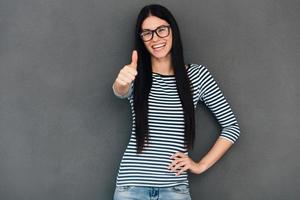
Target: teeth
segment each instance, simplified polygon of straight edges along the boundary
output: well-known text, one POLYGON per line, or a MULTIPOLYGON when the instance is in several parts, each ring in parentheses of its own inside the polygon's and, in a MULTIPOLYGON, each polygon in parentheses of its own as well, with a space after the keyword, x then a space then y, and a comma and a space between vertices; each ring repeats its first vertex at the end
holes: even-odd
POLYGON ((151 46, 154 48, 158 48, 164 46, 165 46, 165 42, 164 44, 155 45, 151 46))

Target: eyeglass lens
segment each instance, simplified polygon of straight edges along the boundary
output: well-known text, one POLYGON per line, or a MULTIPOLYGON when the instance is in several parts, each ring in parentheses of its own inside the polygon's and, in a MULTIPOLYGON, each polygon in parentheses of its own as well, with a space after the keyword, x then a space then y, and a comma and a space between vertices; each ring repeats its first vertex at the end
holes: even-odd
POLYGON ((148 30, 141 33, 141 36, 144 41, 147 41, 152 39, 153 37, 154 32, 156 32, 156 33, 158 36, 164 38, 162 37, 167 37, 169 34, 169 27, 167 26, 160 26, 162 27, 158 27, 157 29, 151 31, 150 29, 148 32, 148 30))

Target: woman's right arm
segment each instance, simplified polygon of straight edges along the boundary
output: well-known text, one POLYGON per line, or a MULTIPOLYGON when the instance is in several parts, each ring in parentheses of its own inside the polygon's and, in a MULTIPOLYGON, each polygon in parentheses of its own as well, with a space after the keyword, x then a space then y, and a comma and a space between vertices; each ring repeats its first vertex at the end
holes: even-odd
POLYGON ((132 86, 133 82, 134 81, 137 74, 137 61, 138 57, 137 52, 135 49, 132 53, 132 60, 130 64, 129 65, 125 65, 120 71, 116 79, 113 84, 112 88, 115 95, 121 98, 126 98, 130 94, 132 90, 132 86))

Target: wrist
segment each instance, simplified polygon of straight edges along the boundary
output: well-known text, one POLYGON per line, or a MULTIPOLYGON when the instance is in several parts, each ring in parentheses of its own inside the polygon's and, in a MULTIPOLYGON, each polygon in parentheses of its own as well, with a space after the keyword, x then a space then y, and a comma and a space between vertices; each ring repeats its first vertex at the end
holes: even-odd
POLYGON ((199 161, 197 164, 200 171, 203 172, 207 170, 208 169, 208 165, 204 162, 203 161, 199 161))

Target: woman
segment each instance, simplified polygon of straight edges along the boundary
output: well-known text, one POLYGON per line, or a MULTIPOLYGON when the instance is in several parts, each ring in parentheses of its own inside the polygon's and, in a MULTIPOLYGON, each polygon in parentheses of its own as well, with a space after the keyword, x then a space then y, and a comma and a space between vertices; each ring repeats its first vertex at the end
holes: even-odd
POLYGON ((115 95, 121 98, 128 98, 132 111, 132 133, 127 147, 123 155, 119 168, 114 196, 114 200, 125 199, 157 199, 164 200, 191 199, 187 175, 187 170, 196 174, 201 174, 215 163, 230 147, 238 139, 240 131, 238 123, 229 105, 212 76, 205 66, 196 64, 185 64, 179 30, 175 19, 168 9, 160 5, 154 4, 143 7, 140 12, 137 20, 135 34, 135 49, 132 53, 132 59, 130 64, 124 66, 120 71, 112 87, 115 95), (222 128, 220 136, 208 154, 199 161, 195 161, 188 156, 188 150, 192 149, 195 136, 195 125, 194 110, 200 100, 212 111, 222 128))

